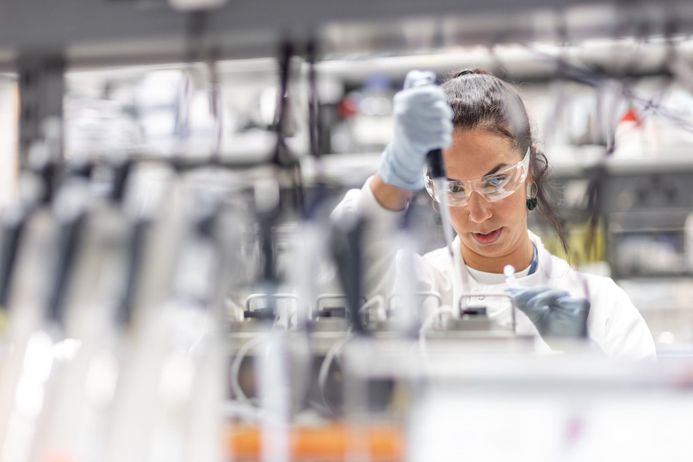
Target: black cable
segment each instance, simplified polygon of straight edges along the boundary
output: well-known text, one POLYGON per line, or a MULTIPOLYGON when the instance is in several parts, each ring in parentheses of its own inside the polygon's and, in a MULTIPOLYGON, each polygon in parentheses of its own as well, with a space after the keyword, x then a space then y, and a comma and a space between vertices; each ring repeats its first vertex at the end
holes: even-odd
POLYGON ((284 40, 280 47, 278 60, 279 64, 279 80, 277 100, 275 115, 273 123, 273 128, 276 133, 276 141, 272 160, 274 164, 281 167, 287 165, 287 151, 285 142, 286 132, 286 125, 288 102, 288 93, 290 74, 291 59, 294 53, 293 46, 289 40, 284 40))
POLYGON ((5 311, 9 300, 10 290, 20 248, 22 244, 28 215, 23 213, 17 220, 7 224, 2 229, 3 236, 2 243, 2 251, 0 265, 0 310, 5 311))
POLYGON ((139 218, 131 225, 126 258, 127 263, 125 271, 125 287, 115 315, 117 321, 119 325, 126 328, 132 324, 132 320, 134 308, 138 291, 140 287, 145 251, 147 244, 147 239, 151 226, 151 221, 139 218))
POLYGON ((319 110, 319 97, 317 85, 317 73, 316 69, 317 49, 317 44, 315 38, 311 38, 308 42, 306 51, 308 67, 308 113, 309 129, 310 153, 315 160, 321 159, 321 145, 320 141, 321 125, 319 110))
POLYGON ((82 239, 83 230, 86 220, 86 213, 80 212, 76 217, 72 218, 60 225, 58 240, 57 258, 55 263, 54 278, 49 296, 47 308, 48 319, 54 322, 59 326, 64 327, 66 307, 66 300, 69 294, 72 276, 77 266, 77 262, 82 239))
POLYGON ((131 159, 127 159, 112 167, 113 178, 109 197, 110 201, 115 204, 123 204, 126 195, 128 182, 133 169, 133 162, 131 159))
POLYGON ((294 207, 300 216, 305 212, 305 190, 300 162, 296 159, 291 167, 292 173, 292 188, 294 199, 294 207))
POLYGON ((42 181, 43 190, 40 201, 42 205, 48 205, 52 204, 61 181, 61 176, 62 170, 58 161, 50 160, 40 167, 38 174, 42 181))
POLYGON ((210 74, 209 82, 211 87, 209 97, 209 102, 212 116, 216 125, 214 145, 214 150, 212 154, 212 158, 221 159, 221 149, 223 138, 224 125, 222 109, 223 105, 221 87, 219 79, 217 63, 218 61, 218 49, 212 49, 210 51, 207 63, 207 67, 210 74))
POLYGON ((312 197, 307 202, 304 215, 306 219, 310 219, 316 215, 320 207, 328 195, 327 188, 327 184, 322 163, 323 149, 321 138, 323 131, 320 109, 320 102, 317 79, 318 81, 316 65, 318 50, 317 40, 313 37, 307 42, 306 49, 306 59, 308 67, 308 124, 310 148, 310 154, 314 162, 316 173, 316 178, 312 197))

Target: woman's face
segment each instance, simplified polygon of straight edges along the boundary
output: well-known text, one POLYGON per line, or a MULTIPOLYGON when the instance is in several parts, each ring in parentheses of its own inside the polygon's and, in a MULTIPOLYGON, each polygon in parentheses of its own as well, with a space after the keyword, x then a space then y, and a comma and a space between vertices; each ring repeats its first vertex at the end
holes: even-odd
MULTIPOLYGON (((496 259, 516 255, 519 250, 528 245, 526 198, 526 185, 529 180, 508 197, 492 203, 475 191, 471 193, 466 206, 450 208, 452 224, 461 239, 463 255, 467 261, 488 258, 496 259)), ((520 161, 524 153, 520 153, 508 139, 484 129, 455 129, 451 146, 443 152, 448 179, 464 180, 477 179, 520 161)))

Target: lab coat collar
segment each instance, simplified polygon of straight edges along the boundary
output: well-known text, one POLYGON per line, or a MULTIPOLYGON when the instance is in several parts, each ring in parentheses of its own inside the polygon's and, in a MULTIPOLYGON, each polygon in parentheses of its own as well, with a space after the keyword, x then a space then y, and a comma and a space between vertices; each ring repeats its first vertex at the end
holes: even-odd
MULTIPOLYGON (((479 284, 471 275, 463 259, 460 258, 460 262, 455 262, 461 266, 461 281, 453 280, 453 299, 454 307, 458 306, 460 297, 464 294, 468 294, 481 291, 496 292, 503 292, 506 286, 506 283, 490 285, 479 284)), ((537 248, 538 267, 536 273, 525 276, 520 280, 523 285, 526 284, 537 285, 544 284, 551 278, 552 264, 551 254, 545 248, 539 236, 528 230, 529 237, 537 248)), ((452 244, 457 248, 461 248, 459 236, 456 236, 452 244)))

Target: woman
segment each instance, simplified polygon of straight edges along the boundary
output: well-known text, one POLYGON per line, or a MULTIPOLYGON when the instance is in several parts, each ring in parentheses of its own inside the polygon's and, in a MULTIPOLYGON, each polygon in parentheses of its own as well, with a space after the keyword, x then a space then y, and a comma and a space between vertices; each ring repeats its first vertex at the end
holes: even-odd
POLYGON ((482 71, 463 71, 437 88, 432 73, 412 71, 407 76, 403 90, 394 99, 395 135, 383 154, 378 172, 360 190, 350 191, 336 210, 336 216, 362 213, 371 217, 371 232, 366 251, 368 260, 366 277, 368 296, 390 292, 397 276, 397 258, 386 239, 414 193, 424 187, 435 200, 447 193, 452 224, 458 236, 454 243, 461 251, 464 286, 455 276, 447 249, 439 249, 416 259, 417 289, 439 292, 444 303, 453 306, 463 293, 505 293, 509 292, 503 270, 508 263, 518 270, 516 278, 522 288, 511 291, 518 307, 517 332, 538 334, 543 341, 562 336, 587 336, 609 357, 637 359, 656 357, 654 342, 645 322, 624 291, 609 278, 579 273, 544 248, 539 238, 528 230, 527 213, 537 207, 556 228, 563 241, 559 223, 547 199, 544 188, 547 159, 532 143, 531 129, 523 102, 515 90, 506 82, 482 71), (447 191, 438 191, 424 174, 426 154, 434 148, 442 148, 448 177, 447 191))

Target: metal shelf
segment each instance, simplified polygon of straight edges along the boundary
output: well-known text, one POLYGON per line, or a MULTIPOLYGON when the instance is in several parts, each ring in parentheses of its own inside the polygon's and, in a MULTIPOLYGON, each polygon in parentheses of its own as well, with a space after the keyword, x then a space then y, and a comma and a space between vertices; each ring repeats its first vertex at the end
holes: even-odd
MULTIPOLYGON (((647 174, 673 172, 681 173, 686 172, 693 172, 693 145, 689 150, 677 148, 679 152, 674 154, 673 150, 666 149, 671 155, 658 157, 636 158, 620 158, 616 157, 606 160, 605 165, 608 172, 613 175, 641 173, 647 174)), ((382 152, 375 152, 327 154, 322 160, 324 170, 328 175, 343 176, 345 171, 352 172, 354 176, 364 179, 376 170, 382 152)), ((569 161, 564 160, 556 162, 549 158, 553 176, 558 179, 586 176, 589 171, 599 165, 599 161, 594 154, 599 148, 589 147, 583 150, 587 155, 583 156, 582 148, 573 148, 570 156, 576 159, 587 158, 587 162, 569 161)), ((307 156, 302 158, 302 163, 305 169, 304 173, 309 177, 314 174, 315 168, 313 159, 307 156)))
POLYGON ((654 272, 632 273, 622 273, 614 272, 611 276, 616 280, 629 280, 646 279, 650 280, 655 279, 693 279, 693 272, 687 271, 685 272, 654 272))
MULTIPOLYGON (((653 4, 617 2, 595 5, 579 0, 489 0, 482 2, 467 0, 386 0, 374 1, 360 0, 348 2, 317 0, 258 0, 247 2, 234 0, 204 17, 205 30, 222 57, 246 57, 275 56, 277 41, 286 35, 300 39, 316 35, 324 52, 368 52, 421 49, 438 49, 443 46, 542 41, 559 42, 557 18, 564 27, 563 39, 576 40, 595 37, 638 36, 644 23, 652 35, 663 34, 671 19, 675 17, 678 33, 685 33, 693 29, 693 4, 683 0, 667 0, 653 4)), ((28 52, 57 53, 68 58, 70 65, 119 65, 127 63, 144 63, 184 61, 189 51, 186 40, 190 26, 189 15, 172 10, 164 0, 63 0, 56 2, 41 0, 5 0, 0 5, 0 64, 12 68, 15 55, 28 52)))
POLYGON ((643 227, 640 229, 610 229, 608 233, 616 235, 648 234, 671 233, 684 233, 684 227, 663 227, 659 228, 649 227, 643 227))

